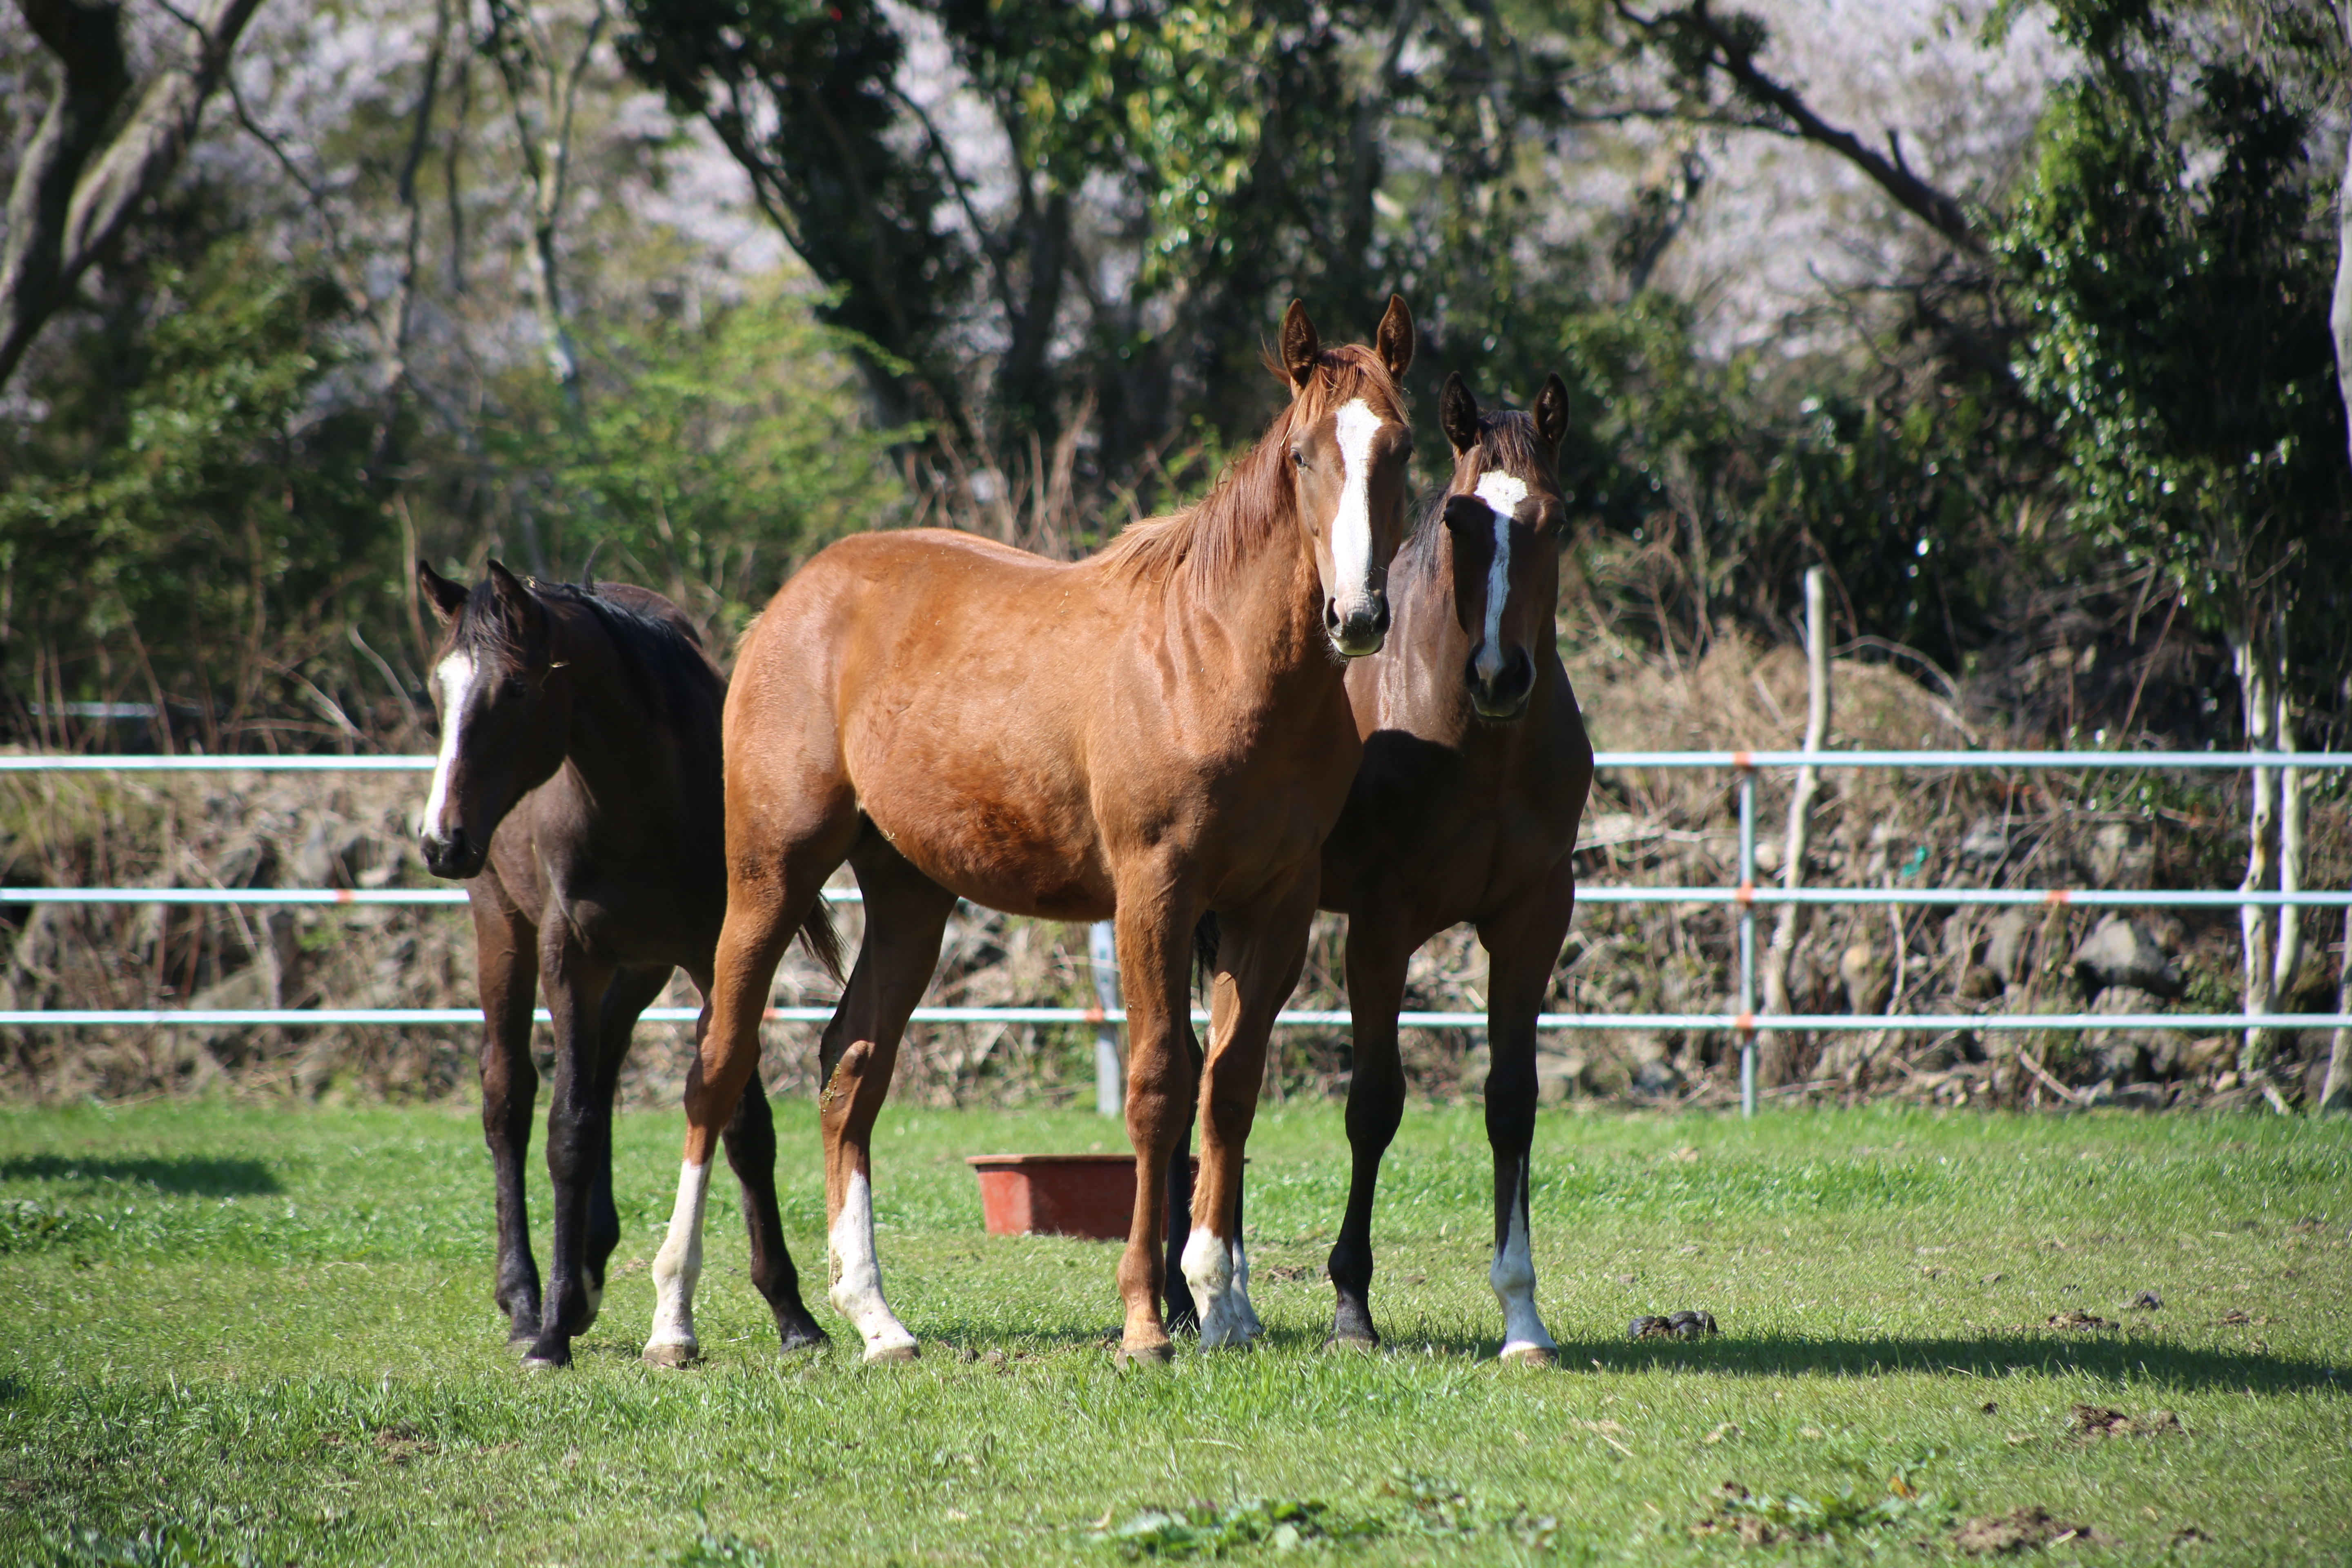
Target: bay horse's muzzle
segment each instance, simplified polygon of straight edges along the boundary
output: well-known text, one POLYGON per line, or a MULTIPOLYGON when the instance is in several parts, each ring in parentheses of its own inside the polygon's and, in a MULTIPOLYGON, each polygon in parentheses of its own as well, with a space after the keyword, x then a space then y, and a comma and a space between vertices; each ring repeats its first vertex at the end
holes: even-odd
POLYGON ((1380 652, 1391 625, 1391 613, 1385 591, 1375 590, 1349 615, 1343 618, 1336 598, 1327 600, 1325 619, 1327 631, 1336 647, 1343 656, 1353 658, 1380 652))
POLYGON ((1499 721, 1516 719, 1526 710, 1535 679, 1535 666, 1528 650, 1514 647, 1491 680, 1480 677, 1476 649, 1465 668, 1465 679, 1475 710, 1483 718, 1499 721))
POLYGON ((461 826, 445 835, 428 831, 420 836, 420 852, 428 870, 436 877, 457 880, 468 879, 479 873, 487 858, 488 844, 475 845, 461 826))

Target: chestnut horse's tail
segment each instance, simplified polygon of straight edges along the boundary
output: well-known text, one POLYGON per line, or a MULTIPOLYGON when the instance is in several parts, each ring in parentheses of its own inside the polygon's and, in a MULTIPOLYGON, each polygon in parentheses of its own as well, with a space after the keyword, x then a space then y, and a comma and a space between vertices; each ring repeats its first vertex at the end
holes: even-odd
POLYGON ((802 924, 799 934, 804 949, 824 969, 835 985, 845 985, 843 953, 840 936, 831 916, 829 905, 821 896, 814 904, 802 924))

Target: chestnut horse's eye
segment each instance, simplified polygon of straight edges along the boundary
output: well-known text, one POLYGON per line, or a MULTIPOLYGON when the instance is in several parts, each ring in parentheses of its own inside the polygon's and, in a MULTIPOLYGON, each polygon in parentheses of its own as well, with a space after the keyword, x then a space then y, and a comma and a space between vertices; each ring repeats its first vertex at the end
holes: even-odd
POLYGON ((1304 470, 1308 465, 1308 460, 1305 449, 1294 447, 1291 454, 1292 462, 1297 467, 1304 470))

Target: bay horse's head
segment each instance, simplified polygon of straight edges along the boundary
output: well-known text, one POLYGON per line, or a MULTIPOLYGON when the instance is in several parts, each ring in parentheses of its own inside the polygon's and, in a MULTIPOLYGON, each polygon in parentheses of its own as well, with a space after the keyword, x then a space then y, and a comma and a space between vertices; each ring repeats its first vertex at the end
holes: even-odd
POLYGON ((1557 453, 1568 422, 1568 392, 1557 374, 1548 378, 1530 414, 1510 411, 1483 415, 1459 373, 1449 375, 1440 397, 1440 422, 1455 454, 1455 471, 1444 501, 1444 519, 1451 538, 1455 616, 1473 644, 1463 675, 1474 708, 1483 718, 1509 721, 1525 710, 1537 677, 1534 647, 1553 638, 1565 506, 1557 474, 1557 453))
POLYGON ((1282 320, 1278 363, 1293 391, 1285 431, 1298 515, 1311 530, 1324 604, 1324 628, 1339 654, 1352 658, 1380 651, 1391 622, 1386 586, 1388 566, 1405 531, 1411 437, 1397 384, 1413 356, 1415 329, 1402 299, 1392 296, 1377 331, 1374 350, 1350 345, 1325 351, 1301 303, 1294 301, 1282 320))
POLYGON ((533 592, 495 560, 488 563, 487 581, 472 589, 443 577, 421 558, 416 564, 419 587, 446 628, 430 681, 440 722, 440 745, 421 833, 420 849, 429 871, 439 877, 464 880, 481 872, 496 826, 523 795, 551 777, 562 762, 566 740, 562 705, 545 700, 545 683, 561 664, 554 659, 549 614, 533 592))

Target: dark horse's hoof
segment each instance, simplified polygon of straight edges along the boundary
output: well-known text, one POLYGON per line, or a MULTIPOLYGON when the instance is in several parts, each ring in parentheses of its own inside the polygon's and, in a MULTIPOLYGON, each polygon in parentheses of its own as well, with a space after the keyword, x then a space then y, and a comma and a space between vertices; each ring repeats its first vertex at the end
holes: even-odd
POLYGON ((1324 1343, 1325 1351, 1344 1351, 1368 1354, 1377 1351, 1381 1342, 1376 1332, 1362 1335, 1344 1334, 1335 1331, 1324 1343))
POLYGON ((534 1343, 523 1357, 522 1365, 526 1371, 540 1372, 562 1370, 572 1365, 572 1358, 568 1340, 542 1341, 534 1343))
POLYGON ((821 1351, 830 1346, 830 1336, 813 1321, 803 1323, 780 1328, 780 1354, 789 1355, 806 1351, 821 1351))

